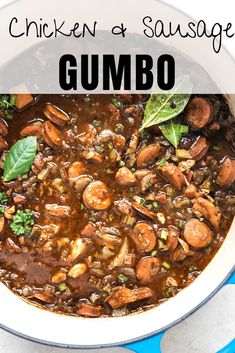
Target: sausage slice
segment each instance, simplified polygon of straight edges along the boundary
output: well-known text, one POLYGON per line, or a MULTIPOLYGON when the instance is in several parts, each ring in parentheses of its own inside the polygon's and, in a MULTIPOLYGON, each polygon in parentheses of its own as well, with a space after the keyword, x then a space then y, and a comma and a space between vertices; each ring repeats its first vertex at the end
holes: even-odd
POLYGON ((209 100, 206 99, 201 97, 194 97, 189 103, 186 108, 186 119, 189 124, 194 128, 197 129, 201 129, 211 122, 213 117, 213 107, 209 100))
POLYGON ((191 147, 189 150, 190 153, 193 159, 194 159, 197 161, 203 158, 207 153, 209 149, 210 145, 208 141, 207 141, 205 137, 199 137, 191 147))
POLYGON ((49 103, 46 106, 46 107, 43 112, 46 117, 51 121, 57 125, 62 126, 63 126, 70 120, 68 115, 63 111, 57 107, 49 103))
POLYGON ((196 219, 191 219, 186 222, 184 229, 184 233, 183 234, 186 241, 189 245, 197 249, 203 248, 208 246, 212 240, 212 233, 209 227, 204 223, 196 219))
POLYGON ((153 220, 156 216, 155 213, 154 213, 150 211, 146 207, 142 205, 137 202, 132 202, 132 206, 138 215, 139 215, 143 218, 145 219, 149 219, 153 220))
POLYGON ((160 169, 161 171, 161 173, 164 179, 170 183, 175 189, 180 190, 186 184, 186 180, 185 177, 179 168, 174 165, 175 164, 169 163, 168 162, 160 169))
POLYGON ((86 207, 90 209, 93 209, 98 211, 107 209, 111 204, 110 192, 104 183, 100 181, 92 181, 87 187, 84 191, 83 194, 83 201, 86 207))
POLYGON ((160 145, 158 144, 153 144, 145 147, 138 153, 136 161, 138 169, 139 168, 144 168, 154 163, 155 159, 156 159, 162 156, 163 152, 163 151, 160 145))
POLYGON ((145 299, 152 297, 153 293, 151 289, 146 287, 138 288, 132 290, 128 288, 124 287, 115 287, 111 292, 107 300, 110 306, 114 309, 116 309, 124 306, 130 303, 131 303, 145 299))
POLYGON ((148 257, 142 258, 137 265, 136 270, 136 276, 138 280, 142 283, 146 283, 150 282, 153 278, 161 269, 161 261, 160 259, 155 257, 150 256, 148 257))
POLYGON ((20 135, 23 137, 30 136, 35 136, 39 138, 42 136, 43 131, 42 127, 42 123, 33 123, 35 124, 31 124, 25 127, 20 131, 20 135))
POLYGON ((201 197, 200 197, 196 199, 193 206, 193 210, 196 215, 202 216, 207 219, 210 223, 215 229, 216 230, 218 230, 220 221, 221 215, 219 212, 219 209, 213 203, 206 199, 201 197))
POLYGON ((230 187, 233 183, 235 179, 235 160, 231 159, 227 157, 228 158, 225 158, 220 168, 219 174, 217 180, 218 185, 223 188, 225 188, 230 187))
POLYGON ((143 221, 137 223, 134 228, 130 235, 133 241, 134 241, 137 248, 140 252, 148 252, 152 251, 156 244, 156 238, 154 228, 148 223, 143 221))
POLYGON ((77 314, 81 316, 93 318, 100 317, 102 313, 103 309, 101 306, 93 306, 89 304, 84 304, 86 303, 82 304, 80 308, 78 309, 77 314))
POLYGON ((45 141, 49 146, 53 148, 56 147, 60 147, 62 144, 62 138, 61 133, 50 121, 46 121, 44 124, 43 129, 43 136, 45 141))

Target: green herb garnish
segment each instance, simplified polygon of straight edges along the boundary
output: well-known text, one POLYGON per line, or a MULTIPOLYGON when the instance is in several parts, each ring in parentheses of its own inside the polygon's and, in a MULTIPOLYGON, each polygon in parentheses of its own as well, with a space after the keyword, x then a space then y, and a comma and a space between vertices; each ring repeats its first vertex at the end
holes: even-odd
POLYGON ((112 150, 114 147, 112 143, 110 142, 109 141, 108 146, 109 150, 112 150))
POLYGON ((10 225, 10 227, 16 236, 24 235, 28 236, 30 234, 32 227, 34 224, 34 216, 33 212, 29 211, 24 211, 18 210, 14 216, 13 215, 12 221, 10 225))
POLYGON ((4 181, 9 181, 15 179, 20 175, 27 173, 30 169, 35 157, 37 148, 37 140, 35 136, 30 136, 20 140, 13 145, 7 155, 4 165, 4 170, 3 177, 4 181))
POLYGON ((123 102, 120 101, 115 98, 112 98, 111 101, 113 105, 117 108, 121 108, 123 106, 123 102))
POLYGON ((16 96, 12 95, 0 95, 0 111, 1 109, 4 114, 4 117, 8 119, 12 119, 13 111, 14 107, 16 103, 16 96))
POLYGON ((95 128, 99 128, 101 125, 101 121, 99 120, 94 119, 91 123, 95 128))
POLYGON ((124 126, 123 125, 119 123, 119 124, 116 125, 115 129, 115 133, 120 134, 124 132, 124 126))
POLYGON ((166 157, 162 157, 156 164, 157 166, 162 167, 164 166, 167 160, 166 157))
POLYGON ((121 160, 119 162, 119 166, 122 167, 126 166, 125 165, 125 162, 121 160))
POLYGON ((92 100, 90 96, 89 97, 88 95, 84 97, 84 102, 87 103, 91 103, 92 100))
POLYGON ((58 286, 60 287, 58 287, 60 292, 62 292, 66 291, 68 287, 67 286, 65 283, 63 283, 58 286))
POLYGON ((160 233, 160 238, 165 241, 166 241, 168 237, 168 233, 166 229, 162 229, 160 233))
POLYGON ((124 283, 125 283, 129 280, 128 279, 125 275, 122 274, 121 273, 118 277, 119 282, 124 283))
POLYGON ((178 228, 180 229, 184 229, 183 228, 185 224, 185 221, 181 220, 179 220, 178 224, 178 228))
POLYGON ((1 205, 0 206, 0 216, 1 218, 4 214, 5 210, 5 206, 1 205))
POLYGON ((162 263, 162 267, 165 269, 170 269, 171 267, 171 266, 167 261, 163 261, 162 263))
POLYGON ((5 193, 0 192, 0 203, 6 203, 8 200, 8 198, 5 193))
POLYGON ((110 213, 108 216, 109 221, 112 222, 113 221, 115 217, 113 213, 110 213))
POLYGON ((220 151, 220 147, 216 145, 215 145, 212 147, 213 151, 220 151))
POLYGON ((102 146, 95 146, 95 148, 96 152, 101 153, 105 152, 104 151, 104 147, 102 146))

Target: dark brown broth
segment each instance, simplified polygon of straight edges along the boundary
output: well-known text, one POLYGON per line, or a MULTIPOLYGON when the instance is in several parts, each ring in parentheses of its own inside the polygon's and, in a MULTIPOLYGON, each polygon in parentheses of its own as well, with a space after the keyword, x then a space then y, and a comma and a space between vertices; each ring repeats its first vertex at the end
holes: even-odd
MULTIPOLYGON (((15 292, 22 295, 22 288, 27 285, 33 290, 43 291, 47 290, 52 292, 54 298, 51 303, 44 303, 44 306, 51 310, 75 314, 79 303, 83 302, 93 293, 99 292, 100 297, 95 304, 104 306, 104 314, 112 314, 111 308, 104 300, 107 295, 104 286, 99 280, 110 274, 114 277, 111 288, 121 284, 117 279, 122 270, 118 268, 111 271, 106 271, 110 260, 102 260, 102 269, 106 272, 104 276, 91 275, 89 271, 81 277, 74 279, 66 277, 66 284, 70 289, 68 294, 59 292, 58 285, 51 284, 51 276, 62 267, 66 269, 70 266, 57 248, 50 253, 44 253, 42 245, 36 236, 26 238, 25 245, 21 246, 22 252, 18 254, 12 253, 4 245, 0 253, 0 263, 2 274, 2 281, 15 292)), ((27 202, 23 205, 23 209, 30 209, 36 213, 36 224, 43 226, 53 223, 61 227, 59 233, 52 239, 69 238, 71 242, 78 236, 89 220, 103 222, 109 227, 114 226, 119 228, 122 239, 130 234, 131 228, 121 226, 121 217, 111 209, 98 214, 81 207, 82 201, 80 196, 68 182, 64 181, 65 192, 62 194, 50 185, 55 178, 61 178, 61 169, 67 170, 68 165, 80 159, 80 154, 82 149, 80 143, 67 143, 68 147, 57 150, 53 150, 44 144, 43 151, 44 155, 51 156, 56 167, 51 176, 42 183, 38 183, 35 192, 27 198, 27 202), (72 211, 70 217, 61 219, 51 219, 45 216, 45 204, 69 205, 72 211)), ((127 141, 135 130, 140 128, 143 108, 143 103, 138 104, 139 116, 135 116, 133 127, 129 122, 126 116, 122 116, 117 122, 108 108, 112 97, 108 95, 98 96, 91 96, 92 104, 84 101, 84 96, 74 96, 66 97, 51 95, 41 97, 38 103, 22 112, 15 113, 13 120, 9 124, 9 132, 6 140, 10 146, 20 138, 19 131, 30 122, 37 120, 45 121, 45 117, 42 112, 47 102, 54 104, 69 114, 72 119, 70 123, 61 129, 63 136, 66 142, 66 131, 71 129, 78 134, 84 131, 85 126, 95 119, 101 121, 99 132, 104 129, 114 130, 117 123, 123 124, 124 128, 123 134, 127 141)), ((209 263, 221 245, 229 229, 232 219, 232 215, 224 213, 222 218, 218 235, 214 234, 212 243, 207 248, 196 251, 195 255, 188 257, 182 262, 173 262, 168 251, 158 252, 159 257, 171 264, 171 269, 162 271, 148 284, 142 285, 135 281, 129 280, 126 285, 131 288, 146 286, 152 289, 154 294, 150 299, 128 305, 129 312, 157 304, 169 296, 165 282, 168 277, 173 277, 179 284, 173 291, 177 292, 189 283, 191 279, 190 272, 196 277, 209 263)), ((110 163, 109 159, 100 165, 86 162, 86 174, 91 175, 94 179, 103 181, 110 188, 112 202, 124 198, 132 200, 134 196, 142 193, 138 185, 132 188, 118 185, 115 179, 115 174, 119 168, 118 163, 110 163)), ((159 228, 165 228, 169 225, 178 226, 179 219, 174 208, 159 203, 157 210, 167 216, 166 224, 162 225, 157 221, 155 221, 159 228)), ((216 152, 211 148, 209 154, 219 161, 225 155, 234 156, 220 133, 220 141, 216 143, 220 148, 220 152, 216 152)), ((18 240, 8 226, 1 238, 2 244, 8 236, 18 244, 18 240)), ((143 255, 137 252, 134 243, 130 240, 130 251, 136 254, 135 266, 143 255)), ((93 257, 95 253, 100 252, 101 246, 94 243, 88 254, 93 257)), ((159 191, 165 190, 167 183, 160 178, 158 181, 159 185, 159 191)), ((148 141, 149 145, 155 138, 154 132, 148 141)), ((121 246, 117 246, 112 250, 117 254, 121 246)), ((110 152, 106 145, 104 155, 110 152)), ((29 296, 29 300, 39 301, 34 298, 29 296)), ((182 193, 175 191, 175 197, 182 193)), ((192 134, 198 135, 199 131, 192 134)), ((212 136, 212 146, 214 141, 212 136)))

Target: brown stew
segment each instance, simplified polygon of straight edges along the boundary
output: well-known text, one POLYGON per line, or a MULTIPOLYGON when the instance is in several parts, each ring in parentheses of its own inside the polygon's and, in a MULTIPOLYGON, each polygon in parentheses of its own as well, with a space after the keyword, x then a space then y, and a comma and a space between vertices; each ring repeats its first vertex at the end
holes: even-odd
POLYGON ((73 96, 45 95, 38 97, 24 95, 16 97, 12 120, 7 120, 6 112, 1 111, 0 127, 1 169, 11 146, 19 140, 28 136, 36 136, 38 144, 36 156, 29 172, 9 181, 1 181, 0 206, 0 280, 15 293, 52 311, 86 317, 119 316, 153 307, 176 295, 180 290, 192 283, 211 260, 221 245, 231 224, 235 209, 235 164, 232 144, 227 141, 230 113, 223 96, 193 96, 180 118, 189 126, 189 133, 182 136, 179 147, 175 149, 156 126, 139 132, 148 96, 138 95, 113 96, 109 95, 73 96))

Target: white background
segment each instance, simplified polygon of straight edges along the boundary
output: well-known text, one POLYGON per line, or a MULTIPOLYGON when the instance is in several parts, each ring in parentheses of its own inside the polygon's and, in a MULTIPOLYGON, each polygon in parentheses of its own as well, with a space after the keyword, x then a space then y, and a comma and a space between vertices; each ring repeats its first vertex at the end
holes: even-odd
MULTIPOLYGON (((169 3, 176 7, 180 9, 197 20, 204 19, 208 25, 213 25, 213 23, 218 22, 225 24, 229 22, 233 24, 235 33, 235 0, 224 0, 222 1, 214 0, 165 0, 166 3, 169 3)), ((0 330, 0 353, 30 353, 34 352, 39 353, 54 353, 65 352, 65 350, 40 346, 20 339, 11 335, 0 330)), ((232 54, 235 59, 235 37, 231 39, 225 39, 224 42, 227 48, 232 54)), ((6 4, 10 0, 0 0, 0 6, 6 4)), ((138 4, 138 2, 143 0, 136 0, 138 4)), ((113 351, 117 352, 117 348, 113 351)), ((89 351, 87 352, 91 353, 94 351, 89 351)), ((108 352, 106 350, 103 352, 108 352)), ((110 352, 112 350, 108 350, 110 352)))

